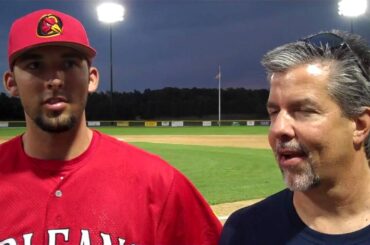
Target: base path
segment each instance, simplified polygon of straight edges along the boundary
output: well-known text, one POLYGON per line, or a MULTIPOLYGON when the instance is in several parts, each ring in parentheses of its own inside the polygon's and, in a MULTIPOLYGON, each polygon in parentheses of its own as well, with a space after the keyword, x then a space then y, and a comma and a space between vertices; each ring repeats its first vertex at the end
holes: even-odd
POLYGON ((246 207, 255 203, 264 199, 252 199, 254 200, 236 201, 238 202, 225 203, 214 205, 211 206, 212 209, 214 213, 215 213, 222 223, 224 223, 231 213, 241 208, 246 207))
POLYGON ((221 146, 228 147, 253 148, 264 149, 269 149, 269 144, 266 135, 121 135, 116 137, 123 141, 132 142, 142 142, 157 143, 172 144, 195 145, 221 146))

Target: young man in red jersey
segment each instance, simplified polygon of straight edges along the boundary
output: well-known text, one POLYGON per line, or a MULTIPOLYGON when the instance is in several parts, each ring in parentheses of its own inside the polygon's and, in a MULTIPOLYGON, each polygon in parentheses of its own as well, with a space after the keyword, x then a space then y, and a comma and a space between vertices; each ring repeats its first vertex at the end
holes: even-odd
POLYGON ((8 141, 0 146, 0 244, 63 244, 176 245, 210 245, 217 244, 221 226, 208 205, 195 188, 182 174, 158 157, 148 153, 96 131, 90 129, 86 126, 85 109, 88 93, 95 91, 98 87, 99 73, 91 64, 96 52, 90 45, 84 28, 78 20, 64 13, 49 9, 43 9, 24 16, 15 21, 10 29, 8 53, 10 71, 4 72, 4 85, 10 95, 19 97, 23 105, 27 127, 25 133, 8 141))

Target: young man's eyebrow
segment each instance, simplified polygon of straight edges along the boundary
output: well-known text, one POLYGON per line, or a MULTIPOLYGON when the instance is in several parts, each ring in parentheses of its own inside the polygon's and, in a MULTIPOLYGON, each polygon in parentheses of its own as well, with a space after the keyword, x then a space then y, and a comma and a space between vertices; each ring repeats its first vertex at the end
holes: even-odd
POLYGON ((84 56, 83 55, 79 53, 72 52, 70 53, 66 53, 61 56, 64 58, 75 58, 84 59, 84 56))
MULTIPOLYGON (((19 56, 17 59, 18 62, 22 62, 30 60, 39 60, 43 58, 43 55, 37 53, 29 52, 30 53, 25 53, 19 56)), ((62 55, 62 58, 71 58, 84 59, 83 55, 82 55, 78 53, 70 52, 72 53, 66 53, 62 55)))
POLYGON ((23 54, 16 59, 19 61, 24 61, 34 59, 41 59, 42 57, 42 56, 36 53, 27 53, 23 54))

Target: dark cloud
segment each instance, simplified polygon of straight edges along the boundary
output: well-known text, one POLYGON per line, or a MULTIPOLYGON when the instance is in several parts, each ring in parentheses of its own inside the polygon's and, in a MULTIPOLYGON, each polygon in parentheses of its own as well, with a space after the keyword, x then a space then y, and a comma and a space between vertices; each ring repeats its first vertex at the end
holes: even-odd
MULTIPOLYGON (((260 64, 261 57, 270 49, 276 46, 322 30, 339 29, 349 30, 350 20, 337 15, 337 0, 273 0, 269 1, 257 0, 170 0, 164 1, 146 0, 121 1, 127 10, 124 22, 113 24, 114 78, 114 89, 127 91, 171 87, 217 87, 216 75, 219 63, 222 67, 223 87, 266 88, 265 74, 260 64)), ((14 19, 30 11, 42 8, 54 8, 68 13, 78 18, 85 24, 90 36, 91 42, 98 52, 95 64, 101 69, 101 90, 109 90, 109 34, 107 25, 98 22, 95 10, 98 0, 73 1, 43 0, 17 0, 15 1, 0 1, 0 29, 7 30, 14 19)), ((366 38, 370 37, 368 29, 369 17, 365 16, 354 22, 354 30, 366 38)), ((0 69, 6 69, 6 32, 0 33, 0 43, 4 48, 0 50, 0 69)))

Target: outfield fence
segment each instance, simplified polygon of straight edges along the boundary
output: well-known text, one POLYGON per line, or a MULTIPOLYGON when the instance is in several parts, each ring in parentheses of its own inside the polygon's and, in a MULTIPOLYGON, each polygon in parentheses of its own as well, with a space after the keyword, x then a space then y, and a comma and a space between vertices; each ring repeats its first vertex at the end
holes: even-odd
MULTIPOLYGON (((219 126, 219 121, 215 120, 146 120, 148 121, 142 120, 140 121, 88 121, 87 125, 91 127, 105 127, 109 126, 116 127, 176 127, 195 126, 199 127, 226 126, 270 126, 270 120, 222 120, 219 126)), ((0 121, 0 128, 11 127, 25 127, 26 123, 23 121, 0 121)))

